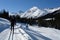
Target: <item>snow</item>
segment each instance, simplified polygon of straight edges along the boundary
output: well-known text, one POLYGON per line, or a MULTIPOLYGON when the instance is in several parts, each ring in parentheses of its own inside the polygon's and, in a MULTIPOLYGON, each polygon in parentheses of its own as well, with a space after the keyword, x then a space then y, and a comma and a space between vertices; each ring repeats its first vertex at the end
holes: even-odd
POLYGON ((59 30, 52 28, 48 28, 42 27, 40 28, 36 27, 32 27, 30 26, 31 29, 36 31, 37 32, 45 36, 46 37, 50 38, 52 40, 60 40, 60 31, 59 33, 60 30, 59 30), (32 29, 32 28, 33 28, 34 29, 32 29))
POLYGON ((60 9, 60 7, 56 8, 49 9, 51 8, 39 9, 39 8, 34 6, 34 7, 31 8, 25 12, 20 15, 20 17, 25 18, 23 17, 30 18, 35 18, 43 16, 49 13, 51 13, 55 11, 60 9))
POLYGON ((39 27, 39 26, 33 25, 32 26, 27 24, 27 25, 22 23, 16 23, 15 27, 14 27, 14 35, 13 32, 10 30, 10 25, 9 23, 8 20, 6 21, 6 19, 2 19, 1 17, 0 21, 3 22, 3 23, 0 23, 0 40, 60 40, 60 30, 57 29, 54 29, 54 28, 45 28, 45 27, 39 27), (7 22, 8 24, 4 23, 7 22), (26 26, 28 26, 28 28, 26 26), (2 30, 1 30, 2 27, 2 30), (6 26, 8 26, 6 27, 6 26), (5 27, 5 28, 4 27, 5 27), (7 28, 8 27, 8 28, 7 28), (4 28, 4 29, 3 29, 4 28))
POLYGON ((12 15, 12 16, 15 15, 13 16, 20 15, 19 13, 9 12, 9 16, 12 15))
POLYGON ((0 18, 0 32, 1 32, 6 29, 9 28, 10 22, 7 20, 3 18, 0 18))
POLYGON ((48 19, 43 19, 46 20, 55 20, 55 18, 46 18, 48 19))
POLYGON ((44 13, 46 12, 42 10, 37 7, 32 7, 32 8, 28 10, 20 16, 23 17, 30 18, 33 17, 31 18, 36 18, 43 15, 43 13, 44 13))
POLYGON ((19 12, 15 13, 11 12, 13 13, 9 12, 9 15, 16 15, 14 16, 18 15, 22 18, 36 18, 49 14, 47 13, 51 13, 55 11, 60 9, 60 7, 54 8, 49 8, 41 9, 35 6, 33 6, 33 7, 29 9, 24 12, 20 12, 19 14, 19 12))
POLYGON ((56 8, 48 9, 50 8, 46 9, 48 8, 44 9, 45 10, 49 13, 51 13, 55 11, 60 9, 60 7, 56 8))

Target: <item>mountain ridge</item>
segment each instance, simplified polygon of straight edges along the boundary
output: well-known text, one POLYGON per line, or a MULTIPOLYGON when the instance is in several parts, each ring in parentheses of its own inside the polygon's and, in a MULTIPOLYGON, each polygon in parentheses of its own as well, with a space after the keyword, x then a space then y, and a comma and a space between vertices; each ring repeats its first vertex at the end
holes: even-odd
POLYGON ((45 15, 49 13, 53 13, 55 11, 60 9, 60 7, 51 9, 46 9, 48 8, 41 10, 43 9, 39 9, 38 7, 33 7, 23 13, 21 16, 23 19, 23 17, 30 18, 37 18, 45 15))

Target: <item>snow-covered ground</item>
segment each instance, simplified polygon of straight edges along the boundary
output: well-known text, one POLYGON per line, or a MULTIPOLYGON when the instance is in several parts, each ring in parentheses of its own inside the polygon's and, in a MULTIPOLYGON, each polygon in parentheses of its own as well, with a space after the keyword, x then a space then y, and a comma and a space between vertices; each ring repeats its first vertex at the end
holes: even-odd
POLYGON ((22 23, 16 23, 14 30, 14 35, 11 30, 10 32, 10 23, 4 19, 1 18, 0 21, 0 40, 60 40, 60 30, 59 30, 52 28, 47 28, 43 27, 33 26, 28 25, 28 27, 27 29, 27 25, 22 23))

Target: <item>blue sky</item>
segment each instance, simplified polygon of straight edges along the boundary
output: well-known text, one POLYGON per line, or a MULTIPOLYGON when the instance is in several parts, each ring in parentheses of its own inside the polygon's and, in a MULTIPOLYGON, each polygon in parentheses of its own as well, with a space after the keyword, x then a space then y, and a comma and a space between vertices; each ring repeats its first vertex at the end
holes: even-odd
POLYGON ((5 9, 11 12, 18 12, 19 10, 26 11, 28 9, 29 9, 34 6, 38 6, 37 7, 42 9, 47 8, 51 8, 60 7, 60 0, 0 0, 0 10, 5 9))

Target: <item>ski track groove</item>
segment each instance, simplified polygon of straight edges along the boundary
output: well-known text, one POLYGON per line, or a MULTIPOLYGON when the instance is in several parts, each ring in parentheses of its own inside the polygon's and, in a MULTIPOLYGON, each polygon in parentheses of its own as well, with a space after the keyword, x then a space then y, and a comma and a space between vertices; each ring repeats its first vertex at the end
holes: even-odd
POLYGON ((33 39, 21 28, 20 28, 18 29, 22 36, 26 39, 27 39, 25 35, 28 35, 29 40, 33 39))
POLYGON ((11 34, 11 30, 10 33, 8 40, 10 40, 11 34))
MULTIPOLYGON (((48 39, 49 39, 43 36, 43 35, 37 32, 37 31, 31 30, 32 29, 20 28, 20 25, 16 25, 14 29, 14 34, 13 34, 13 31, 10 30, 10 29, 9 30, 7 29, 9 31, 9 33, 5 30, 5 32, 7 32, 7 34, 6 33, 1 36, 3 37, 3 40, 6 40, 7 38, 5 37, 5 34, 6 34, 7 37, 8 37, 8 40, 22 40, 23 39, 23 40, 39 40, 39 39, 45 40, 45 38, 48 39), (8 35, 8 34, 10 34, 8 35), (20 37, 19 36, 20 36, 20 37), (5 38, 6 38, 6 39, 5 38)), ((1 39, 1 37, 0 38, 1 39)), ((23 26, 22 26, 23 27, 23 26)))

